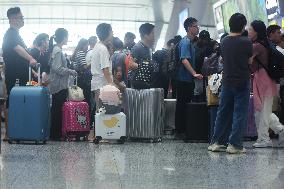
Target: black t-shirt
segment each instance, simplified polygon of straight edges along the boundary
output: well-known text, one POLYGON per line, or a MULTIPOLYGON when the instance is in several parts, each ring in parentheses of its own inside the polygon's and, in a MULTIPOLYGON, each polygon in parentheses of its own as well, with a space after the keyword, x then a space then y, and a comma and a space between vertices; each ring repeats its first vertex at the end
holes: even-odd
POLYGON ((151 68, 153 67, 151 58, 152 54, 152 53, 149 47, 148 47, 141 42, 138 42, 138 43, 134 45, 131 51, 131 55, 136 63, 138 64, 138 68, 135 70, 129 70, 129 71, 128 75, 130 79, 135 79, 139 72, 145 72, 144 75, 149 75, 146 77, 151 78, 153 69, 151 68), (145 67, 145 63, 143 62, 147 62, 151 63, 146 67, 150 67, 147 69, 145 67))
POLYGON ((47 52, 41 53, 39 49, 35 48, 31 48, 33 49, 30 49, 30 53, 33 58, 39 63, 41 64, 41 73, 46 72, 46 73, 50 73, 49 58, 49 52, 45 51, 47 52))
POLYGON ((240 36, 227 36, 222 40, 221 44, 221 48, 222 56, 224 61, 223 66, 223 77, 222 84, 226 85, 230 85, 236 87, 240 87, 247 83, 248 82, 250 78, 250 74, 249 65, 248 63, 249 59, 253 54, 253 47, 252 43, 249 39, 248 37, 240 36))
POLYGON ((24 42, 19 34, 19 31, 13 28, 9 28, 5 34, 4 36, 2 48, 3 50, 3 57, 5 64, 5 75, 6 79, 11 81, 12 82, 16 79, 20 79, 20 82, 23 83, 27 81, 28 81, 28 74, 29 62, 20 56, 18 54, 14 49, 18 44, 20 46, 27 50, 26 46, 24 42))

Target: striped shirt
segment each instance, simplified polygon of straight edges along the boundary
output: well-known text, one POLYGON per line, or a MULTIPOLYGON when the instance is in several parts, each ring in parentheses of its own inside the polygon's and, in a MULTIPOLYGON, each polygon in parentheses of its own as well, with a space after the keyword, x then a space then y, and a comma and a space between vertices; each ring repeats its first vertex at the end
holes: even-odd
POLYGON ((85 65, 87 65, 86 60, 86 52, 82 51, 78 51, 75 56, 75 62, 73 64, 76 71, 79 71, 83 69, 81 68, 85 65))

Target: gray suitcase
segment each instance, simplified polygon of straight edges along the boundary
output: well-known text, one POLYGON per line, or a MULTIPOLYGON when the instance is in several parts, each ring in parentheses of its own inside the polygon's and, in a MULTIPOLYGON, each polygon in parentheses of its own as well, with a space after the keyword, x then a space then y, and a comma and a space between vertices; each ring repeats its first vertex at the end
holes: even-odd
POLYGON ((126 89, 126 100, 125 100, 127 120, 127 134, 130 139, 135 140, 147 140, 150 142, 160 142, 162 139, 164 127, 164 104, 163 89, 146 89, 142 90, 130 89, 126 89))

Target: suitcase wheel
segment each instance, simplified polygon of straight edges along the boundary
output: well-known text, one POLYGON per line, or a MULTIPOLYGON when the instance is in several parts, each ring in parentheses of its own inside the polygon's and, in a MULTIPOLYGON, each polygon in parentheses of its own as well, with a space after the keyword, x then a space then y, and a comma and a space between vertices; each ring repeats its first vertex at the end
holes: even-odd
POLYGON ((45 141, 44 139, 43 144, 46 144, 46 140, 45 141))
POLYGON ((83 141, 88 141, 88 136, 90 135, 87 135, 83 137, 83 141))
POLYGON ((13 143, 12 140, 8 140, 8 143, 11 144, 13 143))
POLYGON ((118 141, 119 144, 124 144, 126 140, 126 138, 127 137, 124 136, 120 137, 120 139, 118 141))
POLYGON ((95 145, 96 144, 100 144, 99 143, 102 139, 102 137, 101 136, 97 136, 94 140, 95 145))
POLYGON ((20 142, 20 140, 16 140, 16 144, 19 144, 20 142))
POLYGON ((38 145, 39 143, 39 141, 35 141, 35 144, 38 145))

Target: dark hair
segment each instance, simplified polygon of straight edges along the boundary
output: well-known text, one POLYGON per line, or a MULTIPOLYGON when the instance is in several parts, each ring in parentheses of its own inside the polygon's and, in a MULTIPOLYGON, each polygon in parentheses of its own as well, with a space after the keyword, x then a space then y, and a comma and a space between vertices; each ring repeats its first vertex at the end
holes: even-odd
POLYGON ((88 40, 83 38, 78 42, 78 44, 75 49, 73 54, 72 55, 70 59, 71 61, 75 61, 75 58, 78 51, 83 51, 83 49, 87 44, 88 46, 88 40))
POLYGON ((151 33, 155 26, 154 25, 149 23, 144 23, 146 24, 142 24, 139 28, 139 32, 142 39, 145 35, 149 35, 151 33))
POLYGON ((125 38, 130 39, 128 38, 132 39, 136 39, 136 38, 135 34, 131 32, 127 32, 124 37, 125 38))
POLYGON ((68 31, 66 29, 62 28, 58 28, 55 32, 54 36, 52 36, 50 40, 53 40, 54 39, 56 43, 59 43, 63 42, 64 38, 67 37, 68 37, 68 31))
POLYGON ((242 36, 248 37, 248 31, 246 29, 242 34, 242 36))
POLYGON ((34 41, 33 44, 39 47, 42 46, 42 45, 45 40, 49 39, 49 35, 45 33, 42 33, 38 35, 37 36, 34 41))
POLYGON ((271 25, 267 27, 266 31, 268 38, 270 35, 271 34, 276 32, 276 31, 281 29, 282 28, 278 25, 271 25))
POLYGON ((268 39, 267 37, 266 30, 266 26, 263 21, 257 20, 256 20, 251 23, 251 26, 257 34, 257 38, 256 41, 261 43, 262 44, 267 47, 269 47, 268 39))
POLYGON ((98 42, 97 41, 97 37, 96 36, 92 36, 88 39, 88 43, 90 43, 94 41, 98 42))
POLYGON ((106 23, 102 23, 98 25, 96 29, 96 33, 100 41, 105 41, 108 37, 112 29, 111 25, 106 23))
POLYGON ((196 18, 191 17, 187 18, 184 22, 184 27, 186 31, 187 32, 188 32, 188 28, 192 26, 194 24, 192 23, 198 22, 196 18))
POLYGON ((242 32, 243 28, 246 26, 247 22, 246 18, 243 14, 239 13, 236 13, 234 14, 230 17, 229 22, 230 31, 235 33, 239 33, 242 32))
POLYGON ((174 43, 175 45, 179 43, 182 39, 183 38, 179 35, 176 35, 174 38, 174 43))
POLYGON ((113 40, 113 44, 114 50, 124 49, 123 48, 123 43, 118 37, 114 37, 113 40))
POLYGON ((9 8, 7 12, 7 16, 9 20, 11 17, 16 15, 20 13, 21 11, 19 7, 12 7, 14 8, 9 8))
POLYGON ((175 39, 171 39, 167 42, 167 46, 170 47, 172 45, 170 44, 175 44, 175 39))

